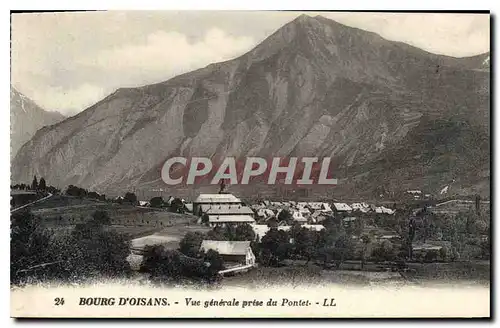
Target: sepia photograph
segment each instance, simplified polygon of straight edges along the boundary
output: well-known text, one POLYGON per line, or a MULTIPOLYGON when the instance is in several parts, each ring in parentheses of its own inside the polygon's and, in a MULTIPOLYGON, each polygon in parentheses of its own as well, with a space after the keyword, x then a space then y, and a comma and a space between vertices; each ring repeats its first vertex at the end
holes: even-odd
POLYGON ((10 58, 10 316, 16 318, 98 318, 107 317, 162 318, 490 318, 492 238, 490 48, 490 12, 232 11, 112 11, 11 12, 10 58))

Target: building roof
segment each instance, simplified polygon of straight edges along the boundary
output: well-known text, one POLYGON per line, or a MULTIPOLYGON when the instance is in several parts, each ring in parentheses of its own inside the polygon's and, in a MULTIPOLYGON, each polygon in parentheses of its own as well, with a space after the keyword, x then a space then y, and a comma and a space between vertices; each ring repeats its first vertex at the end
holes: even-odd
MULTIPOLYGON (((251 225, 254 232, 258 237, 260 239, 265 236, 270 229, 269 226, 265 225, 261 225, 253 224, 251 225)), ((279 226, 278 225, 277 230, 284 231, 289 231, 291 228, 291 226, 279 226)))
POLYGON ((233 222, 233 223, 237 222, 241 222, 254 223, 255 221, 253 217, 249 215, 209 215, 209 223, 220 223, 233 222))
MULTIPOLYGON (((254 213, 252 209, 246 206, 236 205, 213 205, 208 209, 207 209, 206 213, 210 215, 226 215, 230 214, 239 215, 254 215, 254 213)), ((202 207, 203 209, 203 204, 202 207)))
POLYGON ((231 194, 200 194, 193 203, 241 203, 240 199, 231 194))
POLYGON ((301 212, 298 211, 294 211, 293 210, 292 215, 293 220, 298 221, 306 221, 308 220, 304 217, 303 217, 301 212))
POLYGON ((207 240, 203 240, 199 250, 205 252, 209 250, 213 250, 217 252, 222 255, 245 255, 250 247, 250 241, 221 241, 207 240))
POLYGON ((332 214, 326 211, 314 211, 311 215, 312 218, 317 218, 319 216, 323 216, 328 217, 326 216, 331 216, 332 214))
POLYGON ((274 212, 272 210, 265 208, 264 209, 260 209, 257 211, 257 215, 262 216, 268 218, 266 217, 271 217, 275 216, 274 212))
POLYGON ((336 210, 339 211, 350 211, 353 209, 350 206, 345 203, 335 203, 333 204, 336 210))
POLYGON ((326 211, 332 211, 332 210, 329 204, 327 203, 323 203, 323 210, 326 211))
POLYGON ((423 245, 413 246, 413 251, 428 250, 439 250, 444 247, 442 247, 442 246, 426 244, 421 244, 423 245))
POLYGON ((383 206, 379 207, 376 207, 375 210, 376 213, 393 214, 394 214, 395 210, 390 209, 383 206))
POLYGON ((306 204, 308 205, 308 206, 313 209, 318 210, 322 208, 323 207, 323 203, 321 202, 310 202, 306 204))
POLYGON ((311 214, 311 211, 307 208, 299 208, 298 210, 299 212, 305 214, 303 213, 307 214, 311 214))
POLYGON ((301 227, 311 230, 316 231, 320 231, 325 229, 326 228, 322 225, 311 225, 305 224, 301 226, 301 227))

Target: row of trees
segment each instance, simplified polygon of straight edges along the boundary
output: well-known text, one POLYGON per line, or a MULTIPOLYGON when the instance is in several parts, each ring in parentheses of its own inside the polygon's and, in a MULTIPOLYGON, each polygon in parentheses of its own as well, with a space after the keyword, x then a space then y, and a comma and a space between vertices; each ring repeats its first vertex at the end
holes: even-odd
POLYGON ((11 189, 42 192, 48 192, 54 194, 58 193, 61 191, 59 189, 53 186, 48 185, 46 181, 43 177, 38 181, 36 174, 33 179, 31 184, 22 183, 20 184, 11 185, 11 189))
POLYGON ((160 196, 156 196, 151 199, 149 203, 149 206, 155 208, 169 208, 171 212, 178 213, 184 213, 185 209, 184 202, 179 198, 170 197, 168 202, 167 200, 167 202, 160 196))
MULTIPOLYGON (((169 202, 165 202, 162 197, 153 197, 150 201, 150 207, 159 208, 169 208, 171 212, 180 213, 184 213, 185 208, 184 203, 180 198, 174 198, 169 202)), ((49 192, 53 194, 59 193, 60 190, 52 186, 47 186, 44 178, 42 177, 39 182, 35 175, 31 185, 23 184, 18 184, 11 186, 11 189, 28 190, 49 192)), ((65 191, 66 195, 74 197, 95 199, 102 201, 106 201, 106 195, 97 193, 97 192, 88 190, 74 185, 69 185, 65 191)), ((126 192, 123 197, 119 197, 113 201, 124 204, 138 205, 138 199, 135 193, 131 192, 126 192)))
POLYGON ((97 193, 98 192, 91 191, 87 191, 89 190, 73 185, 69 185, 66 190, 66 195, 75 197, 84 198, 89 198, 104 201, 106 200, 106 195, 97 193))
POLYGON ((169 250, 159 244, 155 246, 147 246, 144 252, 140 271, 149 273, 152 280, 159 280, 163 281, 167 280, 176 281, 182 280, 186 278, 205 281, 210 283, 217 281, 218 276, 217 273, 224 268, 224 262, 222 258, 216 251, 210 250, 206 253, 197 251, 189 256, 182 252, 177 250, 169 250))
POLYGON ((251 241, 251 247, 258 260, 261 264, 272 266, 278 266, 284 259, 303 259, 307 261, 316 260, 322 262, 324 266, 333 262, 337 268, 347 259, 353 258, 355 249, 355 244, 351 236, 346 233, 341 224, 337 223, 330 225, 327 229, 320 231, 313 231, 300 226, 300 224, 294 224, 289 231, 280 230, 276 227, 270 227, 269 231, 261 238, 260 242, 256 242, 256 236, 251 226, 247 224, 235 226, 216 227, 205 234, 199 233, 189 233, 184 236, 180 243, 180 251, 189 256, 197 256, 201 244, 204 239, 228 241, 251 241))
MULTIPOLYGON (((413 242, 425 243, 429 240, 448 242, 452 245, 440 253, 446 252, 448 259, 453 260, 467 259, 471 256, 466 256, 467 250, 474 248, 478 249, 477 256, 483 259, 489 259, 491 246, 490 239, 490 222, 491 218, 489 209, 478 211, 472 208, 468 210, 459 212, 455 214, 451 213, 434 213, 424 208, 414 215, 408 207, 405 211, 398 211, 395 216, 388 217, 383 219, 376 217, 374 223, 375 225, 396 230, 403 237, 409 236, 409 229, 408 218, 412 216, 412 230, 411 237, 413 242)), ((437 258, 442 258, 442 254, 438 254, 437 258)), ((434 256, 433 251, 428 257, 434 256)))

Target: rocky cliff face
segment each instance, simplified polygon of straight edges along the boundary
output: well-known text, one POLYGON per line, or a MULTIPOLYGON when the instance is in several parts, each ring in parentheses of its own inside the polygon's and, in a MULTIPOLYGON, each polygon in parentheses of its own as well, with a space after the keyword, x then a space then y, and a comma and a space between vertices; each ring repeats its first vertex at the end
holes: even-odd
POLYGON ((64 116, 57 112, 52 112, 46 111, 41 108, 30 99, 16 90, 15 88, 11 87, 10 102, 11 138, 11 153, 10 157, 11 161, 23 144, 32 138, 37 130, 44 126, 54 124, 63 120, 64 116))
MULTIPOLYGON (((475 169, 467 174, 475 176, 486 167, 489 173, 489 70, 482 65, 489 54, 461 59, 435 55, 402 43, 388 41, 373 33, 345 26, 322 17, 301 16, 283 27, 245 55, 226 62, 212 64, 202 69, 179 76, 162 83, 131 89, 120 89, 80 114, 55 125, 41 129, 20 151, 13 164, 13 181, 24 181, 36 173, 61 186, 74 184, 101 191, 122 191, 133 186, 138 190, 161 186, 160 169, 165 159, 174 155, 219 157, 226 156, 334 156, 337 173, 345 185, 362 187, 363 191, 372 190, 382 183, 399 180, 392 167, 422 166, 433 171, 432 179, 437 185, 454 174, 456 161, 467 163, 462 170, 475 169), (456 123, 450 136, 440 124, 450 120, 456 123), (439 167, 435 166, 433 154, 439 149, 444 156, 439 167), (472 159, 465 148, 477 151, 482 155, 472 159), (467 139, 467 147, 458 144, 462 137, 467 139), (386 179, 381 182, 368 176, 373 171, 375 177, 386 179), (410 157, 395 154, 404 154, 406 150, 413 150, 410 157)), ((427 178, 424 170, 411 174, 412 180, 423 181, 427 178)))

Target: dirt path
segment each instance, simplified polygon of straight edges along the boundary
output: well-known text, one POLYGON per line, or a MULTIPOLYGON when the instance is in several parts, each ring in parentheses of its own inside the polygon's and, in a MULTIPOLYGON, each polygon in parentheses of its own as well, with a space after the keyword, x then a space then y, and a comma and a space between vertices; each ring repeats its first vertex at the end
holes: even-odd
POLYGON ((49 195, 45 197, 35 201, 21 206, 11 210, 10 213, 13 213, 21 209, 34 204, 37 203, 44 201, 48 199, 54 195, 50 193, 49 194, 49 195))

